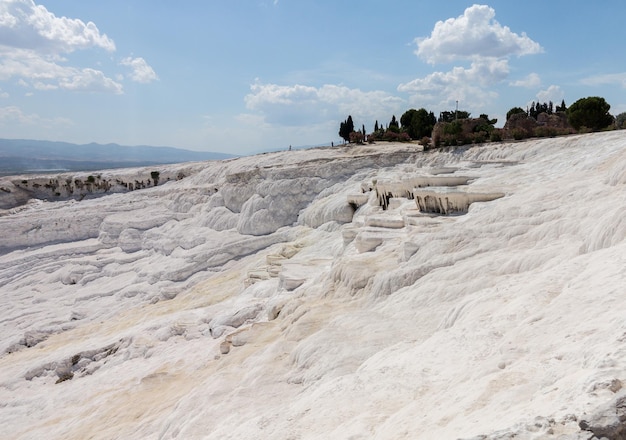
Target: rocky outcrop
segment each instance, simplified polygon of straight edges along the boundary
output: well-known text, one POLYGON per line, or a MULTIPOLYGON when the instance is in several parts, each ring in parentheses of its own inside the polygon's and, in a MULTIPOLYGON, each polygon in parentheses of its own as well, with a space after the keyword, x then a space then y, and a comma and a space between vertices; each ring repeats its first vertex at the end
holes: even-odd
POLYGON ((52 174, 11 176, 0 178, 0 209, 10 210, 24 205, 31 199, 51 201, 70 200, 81 200, 109 194, 121 193, 154 187, 175 180, 181 180, 195 171, 191 168, 182 165, 167 168, 162 171, 156 171, 152 168, 136 168, 112 170, 89 174, 87 172, 52 174))
POLYGON ((594 439, 621 440, 626 440, 626 390, 621 390, 614 398, 589 417, 583 418, 579 423, 581 430, 592 433, 594 439))
POLYGON ((626 392, 622 391, 604 405, 596 409, 593 414, 579 417, 571 413, 560 420, 552 418, 538 417, 527 423, 521 423, 506 429, 500 430, 492 433, 458 440, 508 440, 529 438, 547 440, 626 440, 626 392))
POLYGON ((512 115, 507 121, 503 128, 506 137, 513 138, 524 138, 534 136, 551 136, 571 133, 573 129, 568 122, 566 113, 562 112, 558 112, 550 114, 544 112, 539 114, 536 119, 527 115, 526 113, 520 113, 512 115))
POLYGON ((434 145, 439 145, 449 137, 453 137, 457 139, 466 139, 474 135, 474 134, 483 131, 480 126, 488 126, 490 122, 482 118, 467 118, 452 122, 437 122, 433 128, 432 137, 434 145))
POLYGON ((512 114, 506 122, 503 128, 505 132, 511 133, 514 130, 522 130, 528 133, 532 133, 537 126, 537 120, 529 116, 525 113, 512 114))

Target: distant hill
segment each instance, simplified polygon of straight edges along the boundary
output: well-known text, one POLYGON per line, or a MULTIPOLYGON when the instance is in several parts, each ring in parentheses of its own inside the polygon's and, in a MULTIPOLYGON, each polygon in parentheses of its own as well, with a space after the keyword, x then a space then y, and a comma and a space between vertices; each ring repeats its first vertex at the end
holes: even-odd
POLYGON ((63 142, 13 139, 0 139, 0 175, 6 175, 53 171, 84 171, 111 168, 120 168, 210 160, 219 160, 237 157, 234 155, 211 152, 199 152, 169 147, 139 146, 124 146, 116 144, 108 144, 104 145, 95 143, 81 145, 63 142))

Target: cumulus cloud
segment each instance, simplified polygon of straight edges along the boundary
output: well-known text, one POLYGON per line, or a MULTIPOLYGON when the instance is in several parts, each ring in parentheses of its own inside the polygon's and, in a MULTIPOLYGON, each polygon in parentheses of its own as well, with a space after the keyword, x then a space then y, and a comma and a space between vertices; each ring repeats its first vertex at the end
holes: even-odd
POLYGON ((548 102, 553 101, 551 102, 559 103, 563 99, 565 95, 563 91, 559 86, 555 85, 550 85, 546 90, 542 90, 538 92, 536 96, 539 102, 548 102))
POLYGON ((367 92, 338 85, 324 85, 320 87, 301 85, 290 85, 264 84, 257 82, 251 86, 251 91, 245 98, 246 107, 250 110, 256 111, 262 114, 267 122, 285 125, 295 125, 305 123, 313 124, 336 119, 350 114, 356 118, 368 120, 378 118, 381 114, 387 116, 402 109, 404 101, 400 98, 383 91, 371 91, 367 92))
POLYGON ((451 87, 462 87, 464 84, 469 83, 485 86, 501 80, 507 77, 509 73, 509 68, 507 60, 482 60, 471 63, 470 69, 462 67, 454 67, 450 72, 436 72, 424 78, 420 78, 398 86, 398 90, 408 92, 430 90, 442 90, 451 87))
POLYGON ((531 39, 524 32, 520 35, 513 32, 507 26, 503 26, 495 20, 495 10, 487 5, 473 5, 465 10, 463 15, 436 23, 430 36, 425 38, 419 38, 415 40, 418 47, 415 53, 421 58, 430 63, 445 63, 462 59, 489 58, 500 58, 515 55, 519 56, 539 53, 543 50, 540 45, 531 39))
POLYGON ((130 76, 133 81, 141 83, 149 83, 153 81, 158 80, 158 77, 153 69, 144 59, 140 57, 136 58, 127 57, 121 60, 120 64, 131 68, 132 72, 130 76))
POLYGON ((108 77, 102 72, 95 69, 87 68, 80 69, 72 66, 65 66, 25 49, 14 50, 9 53, 0 49, 0 80, 7 80, 13 77, 19 77, 18 84, 42 91, 60 89, 76 91, 111 92, 118 94, 123 93, 123 86, 119 83, 108 77))
POLYGON ((0 4, 0 40, 3 45, 15 48, 34 50, 38 52, 70 53, 75 50, 99 47, 110 52, 115 51, 115 44, 110 38, 100 32, 96 25, 92 22, 85 23, 81 20, 64 17, 57 17, 41 5, 37 5, 31 0, 3 0, 0 4))
POLYGON ((41 91, 59 89, 78 91, 112 92, 118 94, 124 93, 121 84, 108 77, 101 71, 91 68, 81 68, 67 65, 68 61, 64 56, 78 50, 101 49, 110 52, 115 52, 115 43, 107 35, 102 33, 92 21, 86 23, 79 19, 56 16, 41 5, 36 5, 33 0, 2 0, 0 4, 0 80, 7 80, 17 77, 20 84, 41 91))
POLYGON ((475 106, 479 107, 485 104, 487 100, 496 96, 495 92, 488 92, 484 91, 491 85, 501 81, 507 77, 509 73, 508 60, 484 59, 472 62, 470 68, 456 67, 447 72, 435 72, 423 78, 416 79, 398 86, 398 91, 409 93, 412 97, 412 101, 419 102, 426 102, 443 106, 449 106, 456 101, 471 102, 475 106))
POLYGON ((120 94, 123 93, 122 85, 107 77, 102 72, 90 68, 86 68, 81 70, 73 69, 73 74, 59 80, 59 87, 67 90, 99 92, 112 92, 116 94, 120 94))
MULTIPOLYGON (((474 5, 467 8, 461 16, 437 22, 429 36, 414 40, 417 46, 416 55, 431 64, 458 62, 469 63, 469 67, 457 66, 447 71, 437 71, 398 86, 398 91, 410 93, 410 102, 418 102, 422 105, 428 103, 448 106, 458 100, 469 102, 475 107, 481 107, 497 96, 493 86, 506 80, 510 72, 509 61, 511 57, 535 54, 542 51, 542 47, 524 33, 518 34, 495 20, 495 9, 485 5, 474 5)), ((522 86, 539 85, 540 81, 536 74, 531 74, 526 78, 510 85, 522 86)))
POLYGON ((535 88, 535 89, 541 85, 541 80, 538 74, 534 73, 531 73, 523 79, 511 82, 510 85, 516 87, 520 87, 532 89, 535 88))

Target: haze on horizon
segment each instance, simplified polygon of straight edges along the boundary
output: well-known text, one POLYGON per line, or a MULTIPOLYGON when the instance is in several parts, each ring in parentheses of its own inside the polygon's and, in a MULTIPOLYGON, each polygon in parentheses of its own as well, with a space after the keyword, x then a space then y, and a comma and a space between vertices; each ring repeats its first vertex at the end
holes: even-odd
POLYGON ((585 96, 605 96, 614 115, 626 110, 626 62, 619 55, 626 4, 619 0, 596 2, 491 1, 483 5, 457 0, 445 2, 421 1, 361 2, 357 5, 323 0, 287 1, 151 3, 135 1, 84 2, 1 0, 0 13, 0 137, 90 143, 133 145, 167 145, 195 150, 242 154, 297 145, 316 145, 338 141, 338 124, 350 114, 370 132, 375 120, 386 124, 394 113, 398 118, 406 109, 423 107, 436 113, 459 106, 475 115, 486 113, 502 122, 508 109, 534 101, 572 102, 585 96))

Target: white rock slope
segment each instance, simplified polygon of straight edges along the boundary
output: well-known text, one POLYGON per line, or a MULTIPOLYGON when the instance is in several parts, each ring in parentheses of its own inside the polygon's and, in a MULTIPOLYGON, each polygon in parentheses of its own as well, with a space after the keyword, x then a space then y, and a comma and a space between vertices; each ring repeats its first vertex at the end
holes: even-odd
MULTIPOLYGON (((141 190, 76 201, 36 201, 0 212, 0 423, 3 438, 14 439, 510 439, 626 439, 626 136, 623 131, 507 144, 492 144, 456 151, 418 152, 414 146, 378 144, 370 146, 275 153, 192 166, 184 179, 141 190)), ((3 191, 7 207, 12 193, 3 191)), ((9 180, 0 185, 11 191, 9 180)))

